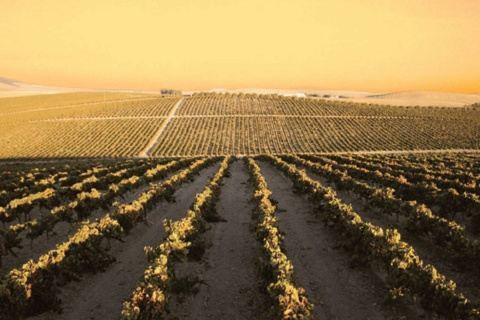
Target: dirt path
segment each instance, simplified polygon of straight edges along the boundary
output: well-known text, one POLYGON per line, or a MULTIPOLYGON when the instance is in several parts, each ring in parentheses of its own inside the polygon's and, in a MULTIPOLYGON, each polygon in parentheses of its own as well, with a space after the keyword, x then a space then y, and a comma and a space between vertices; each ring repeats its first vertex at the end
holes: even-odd
POLYGON ((268 317, 265 311, 265 297, 259 292, 260 282, 258 277, 255 273, 255 259, 261 255, 259 245, 250 229, 252 223, 251 216, 253 205, 250 201, 254 190, 248 186, 248 177, 242 161, 236 161, 231 168, 231 177, 224 178, 219 201, 217 205, 218 213, 228 221, 210 224, 211 229, 205 233, 205 237, 211 244, 206 253, 201 264, 192 264, 201 277, 203 282, 197 295, 188 297, 184 303, 171 302, 172 315, 177 319, 264 319, 268 317))
POLYGON ((120 315, 122 303, 132 293, 148 264, 143 247, 157 245, 162 242, 165 232, 162 223, 165 218, 177 220, 185 216, 189 207, 193 201, 196 194, 202 191, 207 182, 219 168, 219 163, 201 171, 200 175, 196 177, 195 181, 184 186, 175 193, 176 203, 165 203, 148 213, 147 220, 148 224, 140 224, 132 230, 131 234, 124 239, 125 243, 116 242, 112 243, 111 253, 116 257, 117 261, 108 267, 105 272, 94 275, 85 275, 80 282, 71 283, 62 288, 61 294, 63 313, 59 315, 50 312, 31 318, 40 320, 55 319, 83 320, 88 319, 117 319, 120 315))
POLYGON ((315 305, 314 316, 318 319, 381 319, 396 318, 415 319, 419 317, 418 311, 405 306, 382 306, 382 300, 387 292, 386 283, 380 278, 381 272, 372 268, 354 269, 349 268, 350 255, 342 250, 335 249, 339 242, 338 236, 324 227, 320 217, 315 217, 312 213, 312 209, 307 200, 293 193, 291 181, 272 166, 266 163, 258 162, 274 199, 278 201, 277 208, 280 227, 285 233, 285 244, 288 258, 292 261, 297 279, 297 285, 304 288, 310 301, 315 305))
MULTIPOLYGON (((169 116, 112 116, 90 117, 73 117, 59 118, 35 120, 29 120, 24 122, 51 122, 64 121, 87 120, 110 120, 133 119, 163 119, 167 118, 167 122, 172 118, 324 118, 359 119, 407 119, 415 117, 401 116, 370 116, 354 115, 350 116, 340 115, 301 115, 261 114, 257 115, 253 114, 213 115, 180 115, 174 116, 171 112, 169 116)), ((175 107, 172 111, 176 112, 175 107)))
POLYGON ((168 117, 164 116, 104 116, 102 117, 80 117, 60 118, 48 119, 36 120, 24 121, 27 122, 47 122, 68 121, 77 121, 90 120, 94 121, 111 120, 133 119, 164 119, 168 117))
POLYGON ((207 115, 179 115, 174 118, 326 118, 355 119, 408 119, 412 118, 413 119, 419 117, 403 116, 390 116, 350 115, 306 115, 284 114, 216 114, 211 114, 207 115))
POLYGON ((139 156, 140 158, 144 158, 148 157, 153 149, 156 145, 160 137, 174 116, 181 104, 183 102, 185 98, 183 98, 178 101, 164 121, 160 127, 157 132, 152 138, 149 143, 142 152, 139 156))

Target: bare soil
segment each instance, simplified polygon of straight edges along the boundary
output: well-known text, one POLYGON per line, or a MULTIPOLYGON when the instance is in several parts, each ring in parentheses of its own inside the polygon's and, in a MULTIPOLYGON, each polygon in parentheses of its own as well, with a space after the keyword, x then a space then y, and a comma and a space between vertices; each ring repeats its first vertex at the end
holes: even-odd
POLYGON ((242 161, 236 161, 230 166, 231 177, 223 179, 223 185, 217 208, 219 215, 227 221, 210 224, 210 229, 203 236, 210 246, 200 263, 185 262, 176 272, 184 275, 193 274, 197 275, 201 280, 198 294, 186 297, 174 296, 171 302, 172 319, 267 319, 266 298, 260 291, 261 281, 255 271, 255 259, 261 255, 259 245, 251 231, 252 225, 251 213, 254 205, 250 203, 254 189, 248 186, 248 175, 242 161))
POLYGON ((154 246, 160 244, 166 234, 162 223, 164 219, 178 220, 185 216, 197 193, 202 191, 207 182, 219 168, 219 163, 201 171, 194 181, 183 186, 175 193, 176 203, 164 203, 148 213, 146 223, 137 225, 128 236, 124 238, 124 243, 116 242, 112 243, 111 254, 116 257, 116 262, 109 266, 104 272, 93 275, 85 275, 80 282, 70 283, 62 288, 61 298, 63 311, 61 315, 51 312, 30 318, 39 320, 56 319, 76 319, 80 320, 89 319, 118 319, 120 314, 123 301, 127 299, 137 285, 140 278, 148 264, 144 251, 144 246, 154 246))
POLYGON ((293 192, 291 181, 274 167, 266 163, 258 162, 262 173, 266 179, 273 198, 278 201, 277 208, 280 228, 285 234, 284 242, 286 247, 287 255, 293 264, 297 281, 297 285, 305 289, 309 300, 315 305, 314 314, 315 318, 321 319, 416 319, 424 317, 422 310, 401 304, 396 305, 384 305, 383 301, 387 292, 387 288, 382 271, 375 267, 368 267, 355 269, 349 268, 350 260, 349 253, 342 250, 336 249, 341 239, 329 229, 324 227, 320 216, 313 215, 313 209, 307 200, 293 192))
MULTIPOLYGON (((55 225, 53 230, 48 237, 45 233, 33 241, 26 237, 26 232, 22 232, 19 236, 22 240, 22 249, 16 248, 12 250, 17 255, 16 257, 11 254, 4 256, 2 262, 2 268, 5 270, 11 270, 15 268, 20 268, 22 265, 30 260, 36 261, 41 255, 45 254, 50 250, 54 250, 58 244, 65 242, 78 230, 81 224, 77 223, 72 224, 68 222, 62 221, 55 225)), ((138 198, 139 195, 149 189, 150 185, 148 183, 128 192, 122 196, 118 196, 113 200, 121 204, 128 203, 138 198)), ((94 222, 96 218, 103 218, 109 211, 100 208, 92 212, 88 220, 94 222)), ((30 215, 33 220, 40 215, 40 209, 36 206, 30 215)), ((169 172, 166 178, 151 182, 156 184, 166 180, 178 172, 169 172)), ((47 214, 47 210, 43 209, 43 214, 47 214)), ((61 203, 64 205, 72 201, 61 203)), ((11 223, 15 225, 18 221, 11 223)))
POLYGON ((398 221, 396 217, 381 213, 381 208, 373 208, 365 209, 366 200, 363 200, 352 192, 338 190, 334 183, 329 183, 325 178, 313 173, 306 169, 307 175, 311 178, 318 181, 324 186, 332 188, 337 194, 337 195, 344 203, 352 205, 353 210, 362 217, 362 220, 384 228, 394 228, 398 230, 402 236, 402 240, 413 246, 416 252, 425 264, 431 264, 442 274, 454 281, 457 285, 457 292, 461 292, 469 299, 478 303, 480 302, 480 279, 479 275, 472 271, 461 271, 448 260, 446 251, 441 248, 434 245, 425 237, 419 234, 413 234, 408 232, 405 228, 403 222, 405 219, 400 215, 398 221))
MULTIPOLYGON (((276 202, 280 228, 285 234, 284 242, 287 255, 295 268, 296 284, 305 289, 309 300, 315 305, 314 314, 316 319, 437 319, 436 315, 425 311, 409 300, 388 304, 382 303, 388 291, 385 271, 376 265, 365 267, 350 267, 351 254, 339 247, 343 239, 331 229, 322 225, 322 212, 315 212, 307 199, 294 193, 291 181, 271 165, 262 162, 258 163, 276 202)), ((256 272, 256 259, 262 255, 259 244, 254 236, 251 214, 253 189, 248 182, 248 176, 242 162, 238 161, 232 164, 230 177, 224 178, 219 201, 217 205, 218 212, 226 221, 208 224, 208 229, 202 236, 207 244, 207 250, 200 261, 186 261, 175 266, 176 276, 195 275, 200 281, 193 288, 197 295, 173 294, 170 298, 170 312, 167 319, 271 319, 269 301, 262 287, 262 280, 256 272)), ((175 194, 177 202, 162 204, 148 214, 146 223, 139 224, 125 239, 125 243, 113 242, 110 251, 116 259, 104 272, 84 275, 80 281, 69 283, 61 289, 62 314, 50 312, 30 318, 35 320, 64 319, 119 319, 122 304, 131 294, 148 264, 144 251, 145 246, 157 245, 163 241, 165 234, 162 222, 165 218, 176 220, 184 217, 196 194, 202 191, 209 178, 218 170, 219 164, 201 171, 194 181, 183 186, 175 194)), ((338 192, 339 197, 354 206, 355 211, 373 223, 386 227, 395 222, 395 218, 380 218, 373 212, 365 212, 360 200, 352 194, 338 192)), ((432 252, 433 265, 442 267, 442 256, 432 252)), ((139 193, 140 189, 126 197, 125 201, 130 201, 139 193)), ((306 172, 326 185, 324 179, 306 172)), ((422 250, 423 241, 413 243, 422 250)), ((35 254, 39 247, 35 246, 31 253, 35 254)))

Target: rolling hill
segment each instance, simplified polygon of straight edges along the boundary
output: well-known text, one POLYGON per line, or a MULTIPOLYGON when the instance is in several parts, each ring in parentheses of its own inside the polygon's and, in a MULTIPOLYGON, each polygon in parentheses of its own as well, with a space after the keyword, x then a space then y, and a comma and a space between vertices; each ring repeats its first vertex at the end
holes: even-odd
POLYGON ((224 319, 244 315, 252 319, 441 319, 480 319, 480 258, 479 107, 419 107, 361 104, 340 100, 252 93, 199 93, 183 96, 164 96, 122 92, 77 92, 0 99, 0 306, 0 318, 41 320, 62 319, 224 319), (383 154, 425 152, 429 154, 383 154))
POLYGON ((0 159, 23 158, 129 157, 177 157, 207 155, 236 155, 355 152, 416 150, 478 149, 480 117, 480 112, 477 108, 419 107, 408 107, 361 104, 330 99, 287 97, 277 95, 234 93, 196 93, 191 96, 163 96, 124 92, 120 93, 79 92, 34 96, 16 97, 0 99, 0 159))

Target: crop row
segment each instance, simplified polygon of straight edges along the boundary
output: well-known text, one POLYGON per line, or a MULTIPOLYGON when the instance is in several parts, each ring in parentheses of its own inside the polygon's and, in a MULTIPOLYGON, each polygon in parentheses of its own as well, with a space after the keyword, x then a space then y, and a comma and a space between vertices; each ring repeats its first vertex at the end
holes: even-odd
POLYGON ((186 100, 178 111, 179 115, 278 115, 292 115, 297 116, 301 115, 316 116, 365 116, 388 117, 420 117, 437 118, 441 116, 448 118, 467 119, 479 116, 479 111, 472 108, 438 108, 416 107, 405 107, 374 105, 341 101, 308 98, 286 97, 277 95, 239 94, 229 94, 201 93, 194 95, 186 100))
POLYGON ((476 175, 479 175, 480 168, 477 162, 478 158, 478 154, 472 153, 442 153, 438 154, 388 154, 366 155, 358 155, 354 156, 359 160, 365 160, 369 162, 387 166, 394 165, 405 165, 411 168, 411 172, 416 172, 428 174, 432 169, 433 171, 450 170, 456 173, 459 169, 462 173, 466 170, 470 171, 476 175))
MULTIPOLYGON (((480 110, 469 108, 442 108, 440 113, 436 108, 413 108, 391 107, 336 102, 316 99, 298 99, 274 96, 200 94, 185 98, 153 150, 152 156, 190 156, 247 154, 245 155, 387 150, 450 149, 478 149, 480 110)), ((91 105, 77 105, 61 108, 32 110, 3 116, 0 125, 0 158, 115 157, 139 156, 181 97, 147 98, 91 105)))
POLYGON ((43 121, 54 121, 64 119, 87 118, 91 118, 95 119, 100 118, 110 118, 123 117, 127 118, 132 117, 153 117, 151 118, 166 116, 174 106, 181 98, 178 97, 159 98, 151 98, 120 101, 80 105, 69 106, 46 109, 38 109, 27 112, 15 113, 3 116, 1 122, 13 122, 17 123, 43 121))
POLYGON ((161 137, 157 146, 153 151, 152 156, 188 156, 192 155, 259 154, 317 153, 328 152, 375 150, 449 149, 454 148, 475 148, 475 128, 471 120, 450 120, 446 124, 422 118, 416 119, 329 118, 292 117, 198 117, 190 118, 174 117, 161 137))
POLYGON ((147 162, 143 165, 133 165, 129 164, 106 167, 96 167, 92 170, 88 170, 77 175, 73 173, 67 177, 62 177, 57 180, 53 177, 42 180, 40 184, 36 184, 32 187, 18 188, 5 194, 2 198, 8 204, 4 207, 0 207, 0 221, 4 224, 19 218, 23 212, 26 221, 29 213, 36 205, 50 210, 61 203, 68 200, 74 199, 82 192, 95 188, 103 190, 107 189, 110 184, 118 182, 124 178, 138 174, 147 169, 155 166, 154 162, 147 162), (20 194, 24 195, 19 198, 14 198, 20 194))
MULTIPOLYGON (((143 216, 159 202, 163 200, 171 200, 173 192, 182 184, 190 180, 194 174, 218 159, 212 158, 206 158, 194 162, 191 166, 164 182, 151 185, 150 189, 139 196, 139 198, 130 204, 139 209, 135 214, 130 209, 128 213, 119 208, 96 222, 87 222, 72 236, 68 240, 42 256, 35 262, 31 260, 18 269, 14 269, 5 275, 1 275, 0 294, 0 303, 2 307, 0 313, 1 317, 14 319, 36 314, 59 305, 58 297, 59 287, 68 282, 77 279, 81 273, 100 271, 115 260, 108 252, 108 248, 101 243, 106 239, 121 239, 143 216)), ((125 204, 123 208, 129 208, 125 204)))
MULTIPOLYGON (((27 165, 18 164, 7 166, 3 170, 1 174, 0 188, 2 198, 8 194, 8 200, 19 196, 11 196, 11 193, 16 193, 23 192, 21 194, 30 193, 29 188, 33 188, 34 192, 43 191, 35 188, 42 188, 42 186, 50 186, 56 183, 69 184, 72 178, 78 179, 78 177, 97 173, 105 168, 116 167, 127 167, 135 165, 134 161, 121 161, 117 163, 113 162, 101 162, 96 163, 91 161, 86 163, 78 162, 74 164, 65 164, 58 167, 53 166, 40 168, 27 165)), ((2 205, 5 205, 5 200, 3 200, 2 205)))
POLYGON ((411 182, 417 183, 418 182, 435 183, 438 187, 443 189, 454 188, 460 193, 467 192, 471 192, 478 193, 480 190, 476 182, 478 175, 474 174, 472 171, 465 168, 452 170, 450 167, 448 169, 444 167, 435 169, 422 166, 418 166, 410 162, 406 162, 401 164, 390 164, 386 166, 383 164, 376 164, 372 163, 366 159, 361 160, 357 160, 351 157, 341 156, 335 156, 331 155, 328 158, 340 164, 353 165, 372 171, 379 171, 385 175, 387 173, 394 176, 403 176, 411 182))
POLYGON ((162 319, 168 309, 168 292, 173 283, 177 280, 173 271, 175 263, 185 259, 192 249, 199 234, 205 231, 205 223, 212 220, 217 214, 215 206, 220 194, 220 185, 223 178, 226 173, 233 158, 229 157, 224 159, 218 171, 205 187, 202 193, 197 194, 193 203, 184 218, 178 221, 164 220, 166 235, 164 242, 155 247, 146 247, 147 258, 150 264, 144 272, 140 282, 131 295, 123 304, 120 318, 124 320, 143 319, 162 319))
POLYGON ((475 234, 479 232, 480 226, 477 221, 480 221, 480 196, 469 192, 458 193, 456 189, 450 188, 442 190, 433 182, 429 182, 425 181, 413 183, 409 182, 403 175, 393 176, 388 172, 384 174, 378 170, 373 171, 353 165, 343 164, 339 164, 332 160, 324 161, 325 158, 321 158, 313 156, 307 156, 306 158, 316 161, 321 161, 334 169, 345 171, 353 178, 368 181, 379 184, 384 187, 388 187, 395 191, 396 195, 404 200, 414 200, 432 206, 439 206, 438 214, 443 217, 454 218, 457 212, 467 213, 472 219, 473 222, 471 228, 475 234))
POLYGON ((275 306, 275 313, 279 319, 313 319, 313 304, 308 301, 304 289, 296 286, 294 282, 293 265, 286 255, 283 244, 283 234, 278 225, 278 220, 275 214, 276 207, 272 203, 270 199, 271 193, 263 176, 262 175, 258 166, 252 158, 246 158, 245 163, 248 169, 251 181, 255 187, 254 198, 256 205, 253 212, 253 216, 256 221, 256 232, 258 240, 261 242, 263 251, 266 257, 262 262, 261 267, 264 280, 267 284, 266 289, 275 306))
POLYGON ((324 221, 340 232, 345 240, 345 246, 354 252, 357 258, 367 262, 375 261, 381 264, 388 272, 388 281, 391 286, 390 294, 393 298, 407 294, 417 297, 425 308, 434 310, 439 313, 451 318, 462 319, 475 319, 480 317, 480 309, 455 291, 456 284, 437 272, 433 266, 424 264, 411 246, 400 240, 400 235, 396 229, 384 229, 364 222, 359 215, 354 212, 350 206, 344 204, 336 195, 332 189, 323 187, 319 182, 311 180, 304 172, 300 171, 293 165, 287 163, 278 158, 270 156, 265 156, 261 158, 271 163, 284 173, 293 181, 295 190, 300 193, 308 195, 310 200, 315 206, 318 213, 324 215, 324 221))
POLYGON ((0 263, 1 261, 1 256, 10 253, 15 256, 13 249, 17 248, 21 249, 22 233, 24 232, 26 237, 32 241, 44 234, 48 236, 58 223, 63 222, 68 222, 70 223, 79 222, 89 217, 93 211, 99 208, 109 209, 112 205, 117 196, 121 196, 130 190, 135 189, 149 182, 165 177, 168 171, 181 168, 191 163, 191 160, 186 159, 179 161, 175 161, 165 164, 159 164, 154 168, 145 170, 143 176, 139 176, 132 175, 118 183, 112 183, 103 194, 94 189, 89 192, 82 192, 78 194, 76 199, 66 204, 54 208, 49 212, 38 217, 36 219, 13 225, 0 231, 0 263))
POLYGON ((106 92, 78 92, 74 93, 69 93, 45 95, 40 95, 17 97, 4 98, 0 99, 0 114, 27 112, 52 108, 60 108, 72 106, 78 106, 86 104, 99 104, 107 102, 127 100, 146 99, 153 97, 150 95, 130 93, 106 92))
POLYGON ((0 151, 0 158, 38 158, 91 157, 102 157, 135 156, 141 153, 162 123, 164 119, 138 119, 72 120, 58 121, 49 123, 37 122, 0 124, 0 143, 3 147, 0 151))
POLYGON ((404 201, 394 196, 393 189, 377 189, 346 174, 337 170, 333 170, 327 166, 322 166, 294 156, 283 157, 289 162, 306 167, 333 182, 341 190, 345 190, 352 191, 367 200, 371 207, 376 207, 381 208, 384 214, 403 216, 405 219, 404 223, 409 231, 415 232, 419 235, 426 236, 436 245, 442 249, 448 251, 450 258, 463 268, 472 268, 476 269, 480 264, 480 242, 477 240, 471 240, 465 235, 465 231, 463 227, 452 221, 436 216, 427 206, 410 201, 404 201))

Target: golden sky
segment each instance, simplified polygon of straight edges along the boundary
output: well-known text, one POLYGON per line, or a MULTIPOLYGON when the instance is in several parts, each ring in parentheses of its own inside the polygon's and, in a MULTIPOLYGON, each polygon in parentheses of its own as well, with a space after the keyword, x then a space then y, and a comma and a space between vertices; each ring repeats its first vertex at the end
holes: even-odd
POLYGON ((189 90, 220 88, 341 89, 376 92, 397 91, 442 91, 480 94, 480 1, 476 0, 179 0, 14 0, 3 0, 0 6, 0 76, 31 83, 71 87, 156 90, 162 88, 189 90))

